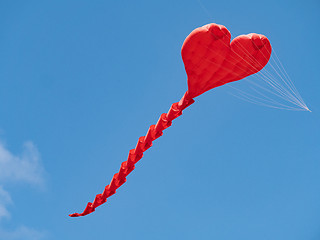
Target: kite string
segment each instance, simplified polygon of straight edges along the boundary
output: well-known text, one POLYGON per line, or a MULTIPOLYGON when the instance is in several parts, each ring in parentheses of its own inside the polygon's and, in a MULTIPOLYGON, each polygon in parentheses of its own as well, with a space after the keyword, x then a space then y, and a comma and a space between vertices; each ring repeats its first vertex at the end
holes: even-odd
MULTIPOLYGON (((282 95, 282 99, 292 103, 292 104, 302 108, 305 110, 310 111, 298 91, 294 85, 292 80, 283 66, 275 51, 273 51, 275 55, 275 60, 271 54, 268 50, 266 51, 270 53, 271 59, 275 62, 276 66, 280 71, 281 75, 270 62, 269 64, 271 67, 289 89, 289 91, 282 86, 270 72, 264 68, 265 73, 258 71, 258 75, 263 75, 259 77, 264 80, 264 82, 268 84, 273 89, 282 95), (281 74, 284 76, 283 78, 281 74), (277 61, 275 61, 278 60, 278 64, 277 61)), ((209 19, 213 19, 213 17, 208 10, 205 5, 201 0, 197 0, 199 5, 206 14, 209 19)), ((245 52, 246 50, 242 45, 240 42, 240 46, 241 46, 245 52)), ((265 56, 261 50, 259 49, 262 55, 265 56)), ((247 62, 242 56, 240 56, 243 60, 247 62)), ((249 52, 249 60, 251 54, 249 52)), ((253 64, 249 64, 254 68, 253 64)))
MULTIPOLYGON (((266 50, 270 55, 272 60, 273 60, 277 67, 280 71, 280 73, 279 73, 270 61, 269 64, 273 70, 278 76, 279 81, 276 80, 277 78, 265 68, 262 69, 262 71, 258 72, 257 75, 263 75, 259 77, 273 89, 283 96, 282 98, 291 103, 305 110, 310 111, 304 102, 298 91, 295 87, 289 76, 284 74, 283 71, 286 72, 286 71, 283 66, 279 59, 277 58, 280 64, 278 64, 271 54, 267 48, 266 50), (280 80, 282 80, 282 82, 286 85, 282 85, 280 80), (281 72, 282 73, 284 77, 281 76, 281 72), (262 72, 264 71, 265 73, 262 72)), ((244 46, 242 46, 242 50, 247 51, 244 46)), ((266 58, 264 54, 261 50, 259 50, 264 57, 266 58)), ((274 48, 273 51, 276 57, 277 57, 274 48)), ((250 59, 249 53, 247 52, 250 59)))
MULTIPOLYGON (((239 42, 239 44, 241 48, 245 53, 246 51, 246 56, 252 61, 248 62, 244 57, 235 52, 235 54, 254 69, 258 72, 258 75, 262 75, 259 77, 272 88, 278 92, 278 94, 272 93, 283 99, 297 106, 302 108, 302 109, 310 111, 307 107, 303 100, 291 81, 286 82, 272 65, 271 63, 269 64, 276 73, 289 89, 284 88, 268 70, 262 69, 266 72, 264 73, 261 71, 255 66, 250 62, 255 62, 255 61, 251 53, 239 42)), ((271 55, 271 52, 270 52, 266 49, 275 63, 282 73, 282 72, 279 66, 276 62, 271 55)), ((259 52, 261 53, 263 57, 267 59, 263 52, 259 48, 259 52)), ((227 48, 228 46, 224 41, 221 41, 227 48)), ((258 61, 257 64, 262 68, 264 68, 263 67, 258 61)), ((213 51, 211 49, 207 47, 209 51, 213 51)), ((236 65, 235 63, 231 63, 231 65, 236 65)), ((225 61, 229 62, 226 58, 225 61)), ((238 67, 243 70, 240 66, 238 66, 238 67)), ((279 59, 280 65, 281 63, 279 59)), ((218 53, 215 54, 219 55, 218 53)))
POLYGON ((107 198, 115 194, 117 189, 126 182, 126 178, 135 168, 135 164, 143 157, 143 153, 152 146, 152 142, 158 138, 163 135, 163 130, 171 126, 173 120, 182 115, 182 111, 189 106, 194 103, 194 100, 188 96, 188 92, 187 91, 180 101, 176 103, 173 103, 171 107, 167 113, 162 113, 157 123, 157 124, 150 126, 146 136, 140 137, 135 148, 130 150, 127 161, 122 162, 119 172, 114 175, 109 185, 106 186, 102 194, 97 194, 93 202, 88 202, 86 207, 82 213, 75 213, 68 215, 71 217, 77 217, 84 216, 91 213, 95 211, 95 208, 101 205, 107 201, 107 198))

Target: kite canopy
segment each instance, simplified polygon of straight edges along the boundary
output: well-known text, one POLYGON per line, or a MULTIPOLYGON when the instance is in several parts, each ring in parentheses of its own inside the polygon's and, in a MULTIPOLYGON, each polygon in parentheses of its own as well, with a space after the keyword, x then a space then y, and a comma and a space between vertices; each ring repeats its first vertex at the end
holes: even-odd
POLYGON ((260 71, 267 63, 271 54, 271 46, 268 40, 265 36, 258 34, 254 34, 242 35, 236 38, 230 43, 231 36, 230 33, 224 26, 212 23, 196 29, 186 38, 182 47, 182 56, 188 77, 188 90, 179 102, 173 104, 167 113, 162 113, 156 125, 151 125, 146 135, 139 138, 136 147, 130 150, 127 161, 123 162, 118 173, 114 175, 109 185, 107 185, 101 194, 97 194, 93 202, 89 202, 83 212, 70 214, 69 216, 74 217, 84 216, 93 212, 95 208, 106 202, 107 198, 115 194, 117 189, 126 182, 126 178, 135 168, 135 164, 143 157, 143 153, 152 146, 152 142, 163 134, 163 130, 171 126, 173 120, 181 115, 183 110, 194 103, 194 98, 211 89, 233 81, 239 80, 245 77, 260 71))
POLYGON ((224 84, 242 79, 261 70, 269 61, 271 53, 271 46, 269 41, 264 35, 252 33, 247 35, 241 35, 237 37, 230 43, 231 35, 227 28, 222 25, 212 23, 193 30, 189 36, 184 41, 181 52, 186 71, 188 78, 188 94, 190 98, 194 98, 211 89, 220 86, 224 84))

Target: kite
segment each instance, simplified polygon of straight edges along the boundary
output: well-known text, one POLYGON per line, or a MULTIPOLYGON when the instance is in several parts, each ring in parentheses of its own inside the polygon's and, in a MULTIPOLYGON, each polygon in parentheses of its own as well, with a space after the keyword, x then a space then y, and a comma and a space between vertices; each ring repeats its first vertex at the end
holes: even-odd
POLYGON ((182 47, 181 52, 182 57, 187 75, 188 89, 180 101, 172 104, 168 112, 161 115, 158 121, 155 125, 151 125, 145 136, 140 137, 135 148, 130 150, 127 160, 122 163, 119 172, 114 175, 109 185, 107 185, 101 194, 97 194, 93 202, 89 202, 83 212, 70 214, 71 217, 77 217, 86 215, 94 212, 97 207, 105 203, 109 197, 116 193, 117 189, 126 182, 126 178, 135 168, 135 164, 143 157, 143 153, 152 146, 152 142, 163 135, 163 131, 167 128, 171 126, 173 120, 182 115, 182 111, 195 102, 193 98, 195 98, 209 90, 227 83, 239 80, 258 72, 267 64, 270 58, 272 49, 269 40, 264 35, 252 33, 247 35, 241 35, 235 38, 230 42, 231 38, 231 34, 225 26, 213 23, 194 29, 185 40, 182 47))

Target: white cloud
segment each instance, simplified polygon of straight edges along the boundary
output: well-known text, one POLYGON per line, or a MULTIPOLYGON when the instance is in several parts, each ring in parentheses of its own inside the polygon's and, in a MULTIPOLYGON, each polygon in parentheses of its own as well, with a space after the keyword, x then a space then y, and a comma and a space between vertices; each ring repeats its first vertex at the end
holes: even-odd
POLYGON ((23 226, 20 227, 12 231, 9 231, 0 229, 0 240, 39 240, 44 239, 46 235, 45 232, 40 232, 36 230, 23 226))
POLYGON ((40 160, 40 156, 38 151, 32 142, 26 142, 23 146, 23 151, 21 155, 15 155, 8 151, 2 143, 0 143, 0 182, 15 181, 24 182, 29 183, 34 185, 43 186, 44 182, 43 174, 44 176, 44 170, 40 160))
MULTIPOLYGON (((0 142, 0 224, 2 219, 6 218, 10 218, 10 214, 7 208, 8 205, 13 203, 9 193, 2 186, 9 182, 17 182, 26 183, 42 188, 44 187, 45 183, 44 177, 45 173, 41 160, 40 155, 37 149, 33 143, 29 141, 24 143, 22 153, 19 155, 15 155, 8 150, 3 143, 0 142)), ((24 226, 20 226, 14 230, 10 230, 3 229, 0 225, 0 240, 36 240, 43 239, 45 235, 44 233, 24 226)))
POLYGON ((12 203, 12 201, 10 195, 7 191, 4 190, 2 186, 0 186, 0 221, 3 218, 8 217, 6 218, 10 217, 10 214, 6 208, 6 205, 12 203))

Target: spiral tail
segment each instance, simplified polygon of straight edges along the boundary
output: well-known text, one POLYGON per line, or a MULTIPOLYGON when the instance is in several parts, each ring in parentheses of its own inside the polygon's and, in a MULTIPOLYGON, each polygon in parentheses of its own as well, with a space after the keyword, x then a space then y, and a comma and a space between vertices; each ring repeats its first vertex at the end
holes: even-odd
POLYGON ((122 163, 119 172, 114 175, 109 185, 106 186, 102 194, 97 194, 93 202, 88 203, 85 209, 82 213, 75 213, 68 215, 71 217, 75 217, 84 216, 89 214, 95 211, 95 208, 103 204, 107 201, 107 198, 115 194, 117 189, 126 182, 126 178, 135 168, 135 164, 143 157, 143 153, 152 146, 152 142, 156 139, 163 135, 163 130, 171 126, 173 120, 182 115, 182 111, 189 106, 194 103, 194 100, 188 96, 188 92, 187 92, 180 101, 172 104, 168 112, 169 113, 162 113, 157 123, 157 124, 150 126, 146 136, 140 137, 135 148, 129 151, 128 159, 122 163))

